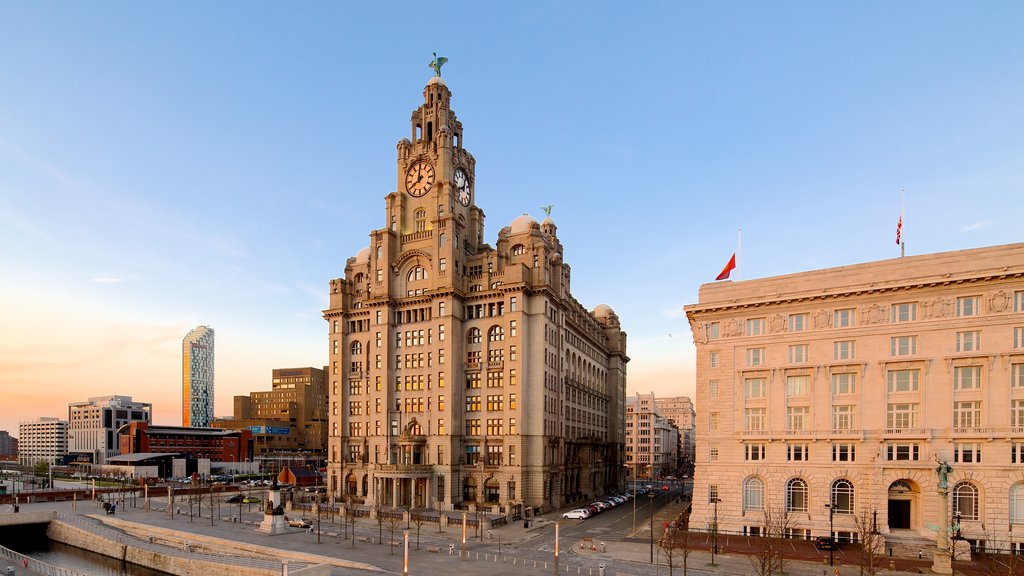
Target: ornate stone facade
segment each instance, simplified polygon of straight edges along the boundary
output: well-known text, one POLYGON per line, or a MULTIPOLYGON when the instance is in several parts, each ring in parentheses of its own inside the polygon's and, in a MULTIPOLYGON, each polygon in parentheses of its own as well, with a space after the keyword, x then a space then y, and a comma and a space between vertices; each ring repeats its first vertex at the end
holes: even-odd
POLYGON ((523 214, 499 232, 495 247, 484 243, 484 213, 476 204, 475 159, 463 146, 463 128, 450 108, 451 93, 439 76, 426 85, 423 105, 412 113, 411 136, 397 145, 397 190, 386 196, 386 226, 371 232, 369 245, 347 261, 344 276, 330 282, 330 307, 323 312, 329 328, 330 366, 329 490, 341 498, 389 507, 497 507, 514 514, 524 506, 550 509, 623 487, 626 337, 612 308, 602 305, 589 312, 570 293, 570 269, 550 216, 540 223, 523 214))

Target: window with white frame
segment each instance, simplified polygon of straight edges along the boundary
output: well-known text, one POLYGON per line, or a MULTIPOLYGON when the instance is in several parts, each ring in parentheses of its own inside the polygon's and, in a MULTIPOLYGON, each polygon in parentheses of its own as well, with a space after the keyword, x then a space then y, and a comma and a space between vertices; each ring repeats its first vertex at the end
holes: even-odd
POLYGON ((981 350, 981 331, 967 331, 965 332, 956 332, 956 352, 973 352, 981 350))
POLYGON ((1024 442, 1015 442, 1011 444, 1011 464, 1024 464, 1024 442))
POLYGON ((715 351, 709 352, 709 368, 718 368, 720 360, 719 353, 720 352, 715 351))
POLYGON ((887 373, 888 383, 888 390, 890 393, 899 392, 913 392, 918 391, 920 371, 912 368, 911 370, 892 370, 887 373))
POLYGON ((807 512, 808 508, 808 486, 806 481, 800 478, 793 478, 788 481, 786 487, 786 512, 807 512))
POLYGON ((749 367, 762 366, 765 362, 765 348, 752 348, 746 350, 746 365, 749 367))
POLYGON ((745 451, 745 460, 750 461, 761 461, 765 460, 766 448, 764 444, 756 443, 749 443, 744 445, 745 451))
POLYGON ((789 363, 800 363, 809 361, 808 354, 808 344, 798 344, 788 346, 789 356, 789 363))
POLYGON ((800 332, 808 330, 809 320, 809 313, 801 313, 799 314, 790 314, 788 320, 790 332, 800 332))
POLYGON ((1013 338, 1013 345, 1014 349, 1020 349, 1024 348, 1024 327, 1014 327, 1013 338))
POLYGON ((1024 400, 1020 399, 1011 399, 1010 414, 1010 423, 1011 427, 1024 429, 1024 400))
POLYGON ((956 303, 956 316, 963 317, 974 316, 980 314, 980 296, 970 296, 966 297, 958 297, 956 303))
POLYGON ((808 444, 787 444, 787 461, 808 461, 808 444))
POLYGON ((763 432, 766 428, 766 408, 760 407, 762 408, 749 408, 745 409, 745 430, 749 432, 763 432))
POLYGON ((832 430, 838 432, 854 430, 856 423, 856 405, 832 405, 832 430))
POLYGON ((752 319, 747 319, 745 325, 745 336, 756 336, 764 334, 765 330, 765 318, 754 318, 752 319))
POLYGON ((760 399, 766 397, 766 378, 746 378, 744 382, 745 398, 750 399, 760 399))
POLYGON ((959 390, 972 390, 981 388, 981 366, 961 366, 959 367, 954 367, 954 389, 959 390))
POLYGON ((1024 290, 1020 291, 1015 291, 1014 296, 1014 312, 1024 312, 1024 290))
POLYGON ((838 341, 834 342, 834 360, 852 360, 855 356, 855 341, 851 340, 847 340, 845 341, 838 341))
POLYGON ((981 443, 956 443, 954 446, 954 463, 980 463, 982 457, 981 450, 982 446, 981 443))
POLYGON ((915 428, 917 423, 918 407, 918 403, 889 403, 887 406, 887 428, 891 430, 905 430, 915 428))
POLYGON ((832 375, 832 395, 841 395, 856 394, 856 373, 837 373, 832 375))
POLYGON ((748 477, 743 484, 743 511, 759 511, 764 509, 764 483, 760 478, 754 477, 748 477))
POLYGON ((892 305, 891 310, 891 321, 895 323, 912 321, 916 320, 916 316, 917 304, 913 302, 908 303, 900 303, 892 305))
POLYGON ((1024 483, 1018 482, 1010 486, 1009 495, 1009 516, 1010 524, 1019 525, 1024 523, 1024 483))
POLYGON ((708 386, 709 394, 709 399, 717 399, 719 396, 719 380, 709 380, 708 386))
POLYGON ((708 485, 708 491, 709 503, 719 501, 719 493, 717 485, 708 485))
POLYGON ((851 481, 844 479, 839 479, 833 482, 831 492, 831 503, 832 511, 836 514, 848 515, 853 514, 854 508, 854 487, 851 481))
POLYGON ((955 485, 953 489, 953 516, 960 516, 961 520, 976 521, 979 519, 979 492, 976 486, 969 482, 965 481, 955 485))
POLYGON ((720 336, 720 322, 711 322, 708 326, 708 338, 713 340, 714 339, 718 339, 720 336))
POLYGON ((719 412, 710 412, 709 414, 708 427, 710 432, 718 431, 719 427, 719 412))
POLYGON ((855 461, 856 447, 854 444, 833 444, 832 449, 832 462, 851 462, 855 461))
POLYGON ((709 446, 709 461, 714 462, 718 461, 719 455, 719 444, 714 444, 709 446))
POLYGON ((917 336, 900 336, 891 338, 890 353, 892 357, 916 355, 917 351, 917 336))
POLYGON ((918 445, 914 443, 891 443, 886 445, 886 460, 891 461, 919 461, 920 450, 918 445))
POLYGON ((839 328, 854 327, 855 319, 855 309, 851 308, 845 309, 837 309, 834 313, 834 327, 839 328))
POLYGON ((809 406, 789 406, 787 409, 787 430, 792 432, 805 431, 809 423, 809 406))
POLYGON ((981 413, 981 401, 955 401, 953 404, 953 424, 954 428, 975 428, 980 427, 981 413))
POLYGON ((786 382, 787 397, 791 398, 800 397, 806 397, 809 393, 809 385, 810 377, 805 375, 796 375, 794 376, 788 376, 786 382))
POLYGON ((1011 386, 1015 388, 1024 387, 1024 363, 1015 363, 1010 365, 1011 379, 1011 386))

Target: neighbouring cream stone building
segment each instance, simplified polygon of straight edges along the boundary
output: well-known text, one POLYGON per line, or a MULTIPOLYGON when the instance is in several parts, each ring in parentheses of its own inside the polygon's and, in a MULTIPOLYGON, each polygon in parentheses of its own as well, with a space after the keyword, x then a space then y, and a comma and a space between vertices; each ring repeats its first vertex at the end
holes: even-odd
POLYGON ((484 243, 484 212, 476 203, 475 159, 464 146, 463 127, 450 107, 451 93, 439 76, 425 86, 422 105, 411 113, 411 135, 397 144, 396 190, 386 196, 385 226, 369 233, 369 245, 347 261, 343 277, 330 281, 330 307, 323 312, 329 328, 329 491, 348 500, 387 507, 482 508, 505 511, 515 517, 524 507, 555 508, 623 487, 624 406, 626 377, 626 336, 615 313, 605 304, 588 311, 571 295, 571 272, 550 216, 541 223, 524 214, 499 232, 495 247, 484 243))
POLYGON ((697 303, 686 307, 697 347, 697 459, 692 522, 696 527, 717 524, 722 531, 759 534, 765 513, 787 512, 792 537, 828 535, 832 508, 835 536, 850 539, 867 528, 856 525, 858 516, 874 522, 890 542, 904 538, 932 538, 940 522, 937 460, 947 461, 954 469, 948 480, 950 518, 960 514, 964 538, 1004 548, 1024 542, 1024 243, 880 261, 755 280, 704 284, 697 303))
POLYGON ((680 432, 676 426, 657 411, 656 398, 653 392, 648 394, 637 394, 626 399, 626 467, 631 478, 650 480, 672 475, 677 472, 679 465, 680 432))
POLYGON ((696 414, 692 400, 685 396, 674 396, 670 397, 655 398, 655 408, 658 413, 667 419, 669 423, 675 425, 678 431, 679 439, 679 466, 687 468, 694 462, 695 448, 695 424, 696 414))

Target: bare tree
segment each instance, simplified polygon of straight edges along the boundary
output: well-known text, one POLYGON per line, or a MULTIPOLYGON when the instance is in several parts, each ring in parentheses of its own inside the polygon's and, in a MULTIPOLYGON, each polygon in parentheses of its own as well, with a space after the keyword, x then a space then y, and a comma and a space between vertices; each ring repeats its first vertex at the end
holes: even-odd
POLYGON ((395 532, 401 528, 402 515, 394 512, 388 512, 383 521, 385 526, 389 531, 390 534, 389 543, 390 554, 394 555, 395 536, 395 532))
MULTIPOLYGON (((986 568, 986 573, 992 575, 1014 576, 1024 571, 1024 556, 1013 550, 1013 543, 1010 537, 1010 532, 999 533, 993 528, 985 534, 985 546, 978 559, 986 568)), ((971 560, 971 553, 966 543, 962 543, 958 548, 956 560, 971 560)), ((953 540, 950 544, 956 544, 957 540, 953 540)))
POLYGON ((875 511, 869 514, 866 509, 862 509, 861 513, 854 519, 861 541, 861 547, 859 556, 860 576, 875 576, 883 569, 885 562, 884 548, 885 542, 884 538, 877 530, 877 519, 875 511))
POLYGON ((659 544, 666 556, 669 570, 669 576, 673 576, 673 570, 678 560, 682 559, 683 576, 688 573, 688 557, 694 548, 695 540, 694 536, 689 530, 688 519, 684 514, 680 514, 669 526, 659 540, 659 544))
POLYGON ((761 549, 750 558, 756 576, 771 576, 783 573, 785 564, 784 548, 785 540, 790 524, 790 520, 787 514, 780 509, 765 508, 763 514, 763 523, 761 527, 761 549))
POLYGON ((718 565, 715 562, 715 555, 718 554, 718 543, 719 527, 717 522, 712 521, 708 523, 706 533, 710 539, 711 553, 711 561, 709 565, 713 567, 718 565))
POLYGON ((347 511, 347 519, 351 527, 351 538, 352 548, 355 548, 356 537, 356 533, 355 529, 358 518, 353 508, 349 508, 347 511))
POLYGON ((429 518, 421 513, 416 514, 411 516, 411 521, 417 526, 416 535, 416 549, 419 550, 420 548, 420 533, 422 526, 429 518))

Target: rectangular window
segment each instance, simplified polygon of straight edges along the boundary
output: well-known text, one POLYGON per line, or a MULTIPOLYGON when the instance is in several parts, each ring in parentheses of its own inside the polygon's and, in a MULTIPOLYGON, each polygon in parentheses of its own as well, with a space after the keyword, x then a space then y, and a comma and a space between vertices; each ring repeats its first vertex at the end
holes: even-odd
POLYGON ((1024 464, 1024 443, 1016 442, 1012 444, 1011 451, 1011 463, 1016 464, 1024 464))
POLYGON ((510 327, 510 336, 512 337, 516 337, 517 335, 517 321, 513 320, 511 320, 509 325, 510 327))
POLYGON ((915 428, 917 423, 918 404, 914 403, 891 403, 887 405, 887 428, 890 430, 906 430, 915 428))
POLYGON ((787 461, 808 461, 808 446, 805 444, 787 444, 787 461))
POLYGON ((855 461, 855 444, 833 444, 832 451, 832 460, 835 462, 851 462, 855 461))
POLYGON ((756 336, 764 334, 765 330, 765 319, 763 318, 746 319, 745 332, 745 336, 756 336))
POLYGON ((959 429, 968 429, 980 427, 981 405, 981 401, 955 401, 953 404, 953 427, 959 429))
POLYGON ((849 431, 855 429, 856 409, 856 405, 834 405, 832 408, 832 430, 838 432, 849 431))
POLYGON ((810 378, 809 376, 789 376, 787 379, 787 397, 803 397, 808 395, 810 378))
POLYGON ((712 340, 720 337, 720 322, 711 322, 708 326, 708 338, 712 340))
POLYGON ((744 380, 745 396, 748 399, 757 399, 766 397, 766 378, 748 378, 744 380))
POLYGON ((1015 363, 1010 365, 1011 379, 1011 386, 1015 388, 1024 387, 1024 363, 1015 363))
POLYGON ((790 314, 788 320, 790 332, 799 332, 806 331, 808 327, 809 314, 805 313, 800 314, 790 314))
POLYGON ((1016 399, 1011 401, 1011 410, 1010 419, 1011 427, 1017 428, 1019 429, 1024 428, 1024 400, 1016 399))
POLYGON ((851 308, 846 309, 836 309, 834 315, 834 326, 837 328, 853 327, 855 320, 855 309, 851 308))
POLYGON ((466 396, 466 411, 470 412, 481 411, 481 396, 466 396))
POLYGON ((746 360, 747 366, 760 366, 765 364, 765 348, 753 348, 746 350, 746 360))
POLYGON ((709 398, 713 399, 717 399, 719 396, 719 380, 710 380, 708 388, 709 390, 709 398))
POLYGON ((714 462, 718 461, 719 453, 719 446, 716 444, 710 445, 709 450, 709 461, 714 462))
POLYGON ((721 500, 719 500, 719 493, 717 485, 709 485, 708 487, 709 503, 717 502, 721 500))
POLYGON ((747 408, 745 411, 745 430, 749 432, 763 432, 766 428, 766 408, 747 408))
POLYGON ((806 430, 809 423, 809 406, 791 406, 787 408, 787 430, 795 432, 806 430))
POLYGON ((888 381, 888 390, 890 393, 899 392, 906 392, 917 391, 919 386, 919 370, 892 370, 887 373, 888 381))
POLYGON ((834 342, 834 360, 852 360, 855 356, 855 341, 850 340, 846 341, 838 341, 834 342))
POLYGON ((710 432, 716 432, 719 428, 719 413, 715 412, 709 413, 708 428, 710 432))
POLYGON ((765 459, 765 444, 745 444, 745 460, 750 461, 761 461, 765 459))
POLYGON ((954 463, 981 463, 981 451, 982 445, 979 443, 958 443, 954 445, 954 463))
POLYGON ((510 296, 509 306, 510 312, 514 312, 518 310, 518 306, 517 297, 513 296, 511 298, 510 296))
POLYGON ((887 444, 886 449, 886 460, 891 461, 918 461, 920 454, 918 445, 910 443, 896 443, 894 444, 887 444))
POLYGON ((917 308, 916 303, 900 303, 892 305, 891 310, 891 321, 895 323, 912 321, 916 320, 916 312, 917 308))
POLYGON ((900 336, 898 337, 892 337, 891 340, 890 352, 891 356, 904 356, 915 355, 917 352, 917 336, 900 336))
POLYGON ((960 367, 954 367, 954 389, 959 390, 981 389, 981 366, 962 366, 960 367))
POLYGON ((719 352, 714 351, 709 353, 709 368, 719 368, 719 352))
POLYGON ((960 332, 956 333, 956 352, 971 352, 980 351, 981 347, 980 341, 981 333, 980 331, 969 331, 965 332, 960 332))
POLYGON ((808 361, 808 344, 800 344, 798 345, 791 345, 788 347, 789 353, 789 363, 800 363, 808 361))
POLYGON ((856 373, 837 373, 832 375, 832 395, 843 395, 856 393, 856 373))
POLYGON ((958 297, 956 304, 956 315, 959 317, 963 317, 974 316, 980 314, 980 296, 969 296, 967 297, 958 297))

